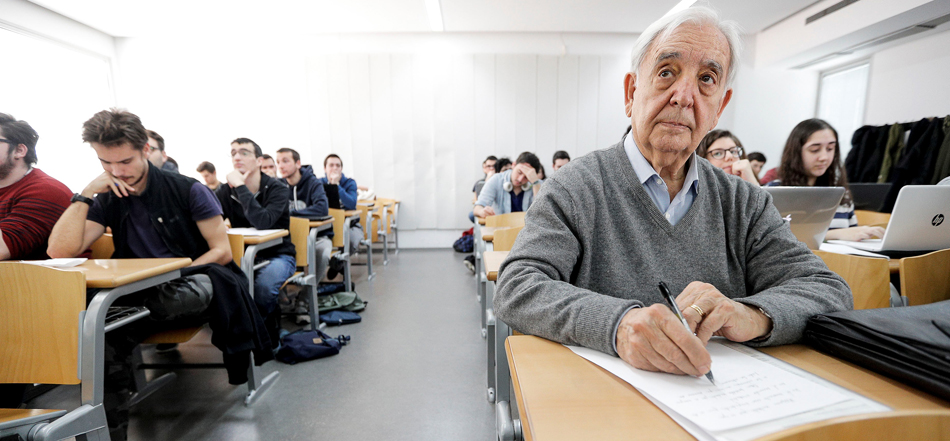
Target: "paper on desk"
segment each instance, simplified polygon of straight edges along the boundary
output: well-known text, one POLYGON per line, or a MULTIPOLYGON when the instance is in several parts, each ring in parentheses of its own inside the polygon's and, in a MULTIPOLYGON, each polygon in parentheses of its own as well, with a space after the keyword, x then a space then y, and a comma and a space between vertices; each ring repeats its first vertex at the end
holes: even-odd
POLYGON ((839 254, 848 254, 869 257, 889 259, 888 256, 858 249, 850 246, 834 243, 822 243, 819 248, 819 250, 839 254))
POLYGON ((707 347, 713 361, 716 384, 712 383, 704 377, 698 378, 637 370, 618 358, 588 349, 571 347, 572 351, 606 369, 704 429, 714 432, 755 424, 813 410, 843 401, 848 398, 841 393, 802 378, 734 350, 712 340, 707 347))
POLYGON ((84 258, 55 258, 53 259, 35 261, 21 261, 25 263, 56 268, 71 268, 79 265, 83 263, 88 259, 84 258))
POLYGON ((283 230, 277 229, 260 230, 253 228, 230 228, 228 231, 229 234, 236 234, 244 236, 263 236, 274 233, 282 231, 283 230))

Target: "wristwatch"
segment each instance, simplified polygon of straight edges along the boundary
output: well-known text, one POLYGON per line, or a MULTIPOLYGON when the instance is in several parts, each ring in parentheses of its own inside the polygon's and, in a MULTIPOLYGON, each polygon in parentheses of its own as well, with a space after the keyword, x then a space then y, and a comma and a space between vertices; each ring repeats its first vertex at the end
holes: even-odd
POLYGON ((94 199, 86 197, 78 193, 75 193, 72 197, 69 203, 82 202, 87 204, 91 207, 94 203, 94 199))

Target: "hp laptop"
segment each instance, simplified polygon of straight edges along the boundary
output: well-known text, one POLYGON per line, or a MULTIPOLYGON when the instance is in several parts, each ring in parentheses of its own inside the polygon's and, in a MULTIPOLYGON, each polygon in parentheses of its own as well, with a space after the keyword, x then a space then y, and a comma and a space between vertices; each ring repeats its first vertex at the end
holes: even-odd
POLYGON ((890 190, 892 185, 891 183, 850 183, 849 187, 856 210, 879 211, 883 205, 886 197, 890 190))
POLYGON ((763 187, 773 196, 773 203, 780 213, 790 224, 792 233, 810 249, 814 250, 818 248, 823 241, 826 233, 843 196, 845 191, 844 187, 763 187))
POLYGON ((906 251, 920 252, 950 248, 950 196, 950 186, 910 185, 903 187, 900 191, 884 235, 882 239, 871 239, 858 242, 837 240, 828 242, 847 245, 856 248, 873 252, 906 251))

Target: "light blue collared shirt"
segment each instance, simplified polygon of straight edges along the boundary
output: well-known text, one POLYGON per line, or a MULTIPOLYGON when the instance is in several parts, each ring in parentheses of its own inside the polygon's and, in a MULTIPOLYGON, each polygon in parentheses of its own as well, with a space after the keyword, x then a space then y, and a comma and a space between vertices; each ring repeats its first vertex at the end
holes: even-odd
POLYGON ((695 165, 697 161, 695 152, 687 164, 688 167, 683 187, 671 202, 667 185, 638 149, 631 135, 629 133, 624 139, 624 148, 634 170, 644 188, 659 210, 672 225, 676 225, 687 213, 695 200, 698 193, 698 169, 695 165))
MULTIPOLYGON (((667 185, 652 166, 638 149, 630 134, 624 137, 624 148, 633 168, 645 190, 659 210, 672 225, 676 225, 688 212, 696 198, 699 184, 698 177, 697 157, 694 153, 688 163, 688 167, 683 188, 677 194, 671 202, 667 185)), ((620 323, 619 320, 614 329, 613 337, 614 351, 617 353, 616 338, 620 323)), ((634 306, 627 309, 621 316, 621 320, 626 313, 638 306, 634 306)))

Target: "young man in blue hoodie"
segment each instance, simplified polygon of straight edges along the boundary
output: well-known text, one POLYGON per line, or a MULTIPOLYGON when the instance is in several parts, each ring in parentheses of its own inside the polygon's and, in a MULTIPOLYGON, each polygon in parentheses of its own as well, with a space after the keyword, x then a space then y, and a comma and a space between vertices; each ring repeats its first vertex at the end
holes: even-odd
MULTIPOLYGON (((328 216, 328 202, 323 185, 315 176, 310 165, 302 166, 299 153, 291 148, 279 148, 276 153, 277 171, 281 177, 280 181, 290 186, 290 197, 289 204, 291 216, 295 216, 313 219, 328 216)), ((332 249, 332 230, 325 230, 319 234, 316 243, 316 268, 315 275, 321 280, 326 273, 332 249)), ((309 323, 310 317, 306 305, 300 304, 298 298, 298 305, 294 312, 298 312, 297 319, 298 324, 309 323)))
MULTIPOLYGON (((357 201, 357 184, 354 179, 346 177, 342 172, 342 160, 338 155, 330 153, 324 160, 325 176, 319 180, 324 186, 328 202, 330 208, 349 210, 355 210, 357 201)), ((363 239, 364 235, 362 228, 357 222, 351 228, 349 233, 353 251, 357 251, 359 242, 363 239)))

